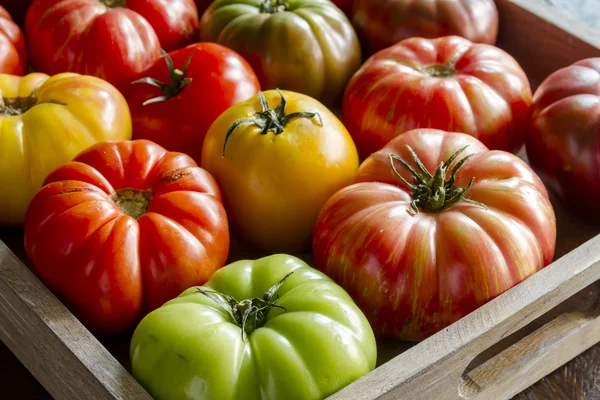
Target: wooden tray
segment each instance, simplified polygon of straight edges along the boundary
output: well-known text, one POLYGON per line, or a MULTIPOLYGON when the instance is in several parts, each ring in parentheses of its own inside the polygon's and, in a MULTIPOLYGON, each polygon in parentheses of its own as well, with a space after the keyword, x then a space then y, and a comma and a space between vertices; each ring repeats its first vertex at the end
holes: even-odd
MULTIPOLYGON (((600 282, 596 283, 600 278, 600 225, 589 225, 574 218, 553 199, 558 220, 558 236, 556 256, 553 264, 439 333, 418 344, 380 340, 378 344, 378 369, 330 397, 334 399, 508 399, 600 341, 600 282)), ((38 280, 24 254, 21 229, 0 229, 0 338, 53 397, 59 399, 150 399, 130 374, 128 352, 130 333, 98 341, 38 280)), ((600 38, 598 32, 586 28, 538 0, 497 0, 501 18, 501 30, 498 45, 516 57, 528 74, 534 88, 550 73, 577 60, 600 55, 600 38)))

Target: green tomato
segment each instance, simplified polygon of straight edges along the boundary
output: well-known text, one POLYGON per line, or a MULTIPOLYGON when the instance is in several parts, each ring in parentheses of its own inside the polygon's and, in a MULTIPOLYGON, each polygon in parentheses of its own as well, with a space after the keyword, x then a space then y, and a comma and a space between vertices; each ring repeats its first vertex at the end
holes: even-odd
POLYGON ((310 267, 300 259, 286 255, 274 255, 254 261, 239 261, 221 269, 202 287, 191 288, 145 317, 137 327, 131 342, 131 356, 133 375, 155 399, 208 399, 229 400, 280 399, 284 400, 325 398, 374 369, 376 361, 376 345, 373 332, 365 317, 347 293, 324 274, 310 267))

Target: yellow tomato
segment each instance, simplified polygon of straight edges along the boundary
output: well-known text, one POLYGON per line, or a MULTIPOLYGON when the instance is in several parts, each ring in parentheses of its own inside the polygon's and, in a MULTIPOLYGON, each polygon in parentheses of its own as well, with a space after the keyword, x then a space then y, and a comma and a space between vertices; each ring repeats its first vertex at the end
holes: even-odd
POLYGON ((112 85, 98 78, 70 73, 62 73, 52 77, 39 73, 33 73, 24 77, 4 74, 0 74, 0 225, 22 225, 25 212, 32 197, 41 186, 48 173, 61 164, 70 161, 78 153, 97 142, 107 140, 122 140, 131 138, 131 120, 126 100, 112 85))
POLYGON ((273 90, 262 93, 229 109, 218 118, 208 131, 203 146, 201 165, 213 175, 222 189, 229 218, 234 228, 248 241, 264 251, 294 253, 307 249, 311 242, 312 232, 320 209, 327 199, 337 191, 353 182, 358 168, 358 157, 356 148, 348 132, 334 114, 314 98, 288 91, 278 92, 273 90))

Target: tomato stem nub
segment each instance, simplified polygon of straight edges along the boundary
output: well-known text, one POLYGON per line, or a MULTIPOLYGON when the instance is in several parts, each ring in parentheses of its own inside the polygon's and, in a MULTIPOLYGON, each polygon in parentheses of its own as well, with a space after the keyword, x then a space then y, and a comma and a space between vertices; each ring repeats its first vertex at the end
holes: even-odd
POLYGON ((146 190, 139 190, 130 188, 126 188, 117 191, 112 195, 111 199, 119 208, 123 213, 137 220, 148 211, 149 205, 152 199, 152 195, 150 191, 146 190))
POLYGON ((276 304, 279 298, 276 294, 288 277, 292 275, 295 271, 291 271, 281 280, 265 292, 262 298, 255 298, 238 301, 233 297, 225 294, 198 288, 197 291, 210 299, 224 310, 230 317, 233 322, 241 328, 242 341, 245 341, 245 337, 264 325, 267 321, 268 312, 272 308, 279 308, 285 310, 285 308, 276 304))
POLYGON ((31 96, 27 97, 7 98, 0 96, 0 116, 14 116, 23 114, 37 103, 36 97, 32 94, 31 96))
POLYGON ((269 13, 273 14, 274 13, 286 11, 289 7, 289 5, 283 0, 263 0, 263 2, 260 7, 260 12, 263 13, 269 13))
POLYGON ((169 71, 170 83, 168 84, 161 82, 156 79, 147 77, 135 81, 131 84, 144 83, 157 87, 162 91, 163 95, 147 100, 143 104, 143 106, 154 103, 166 101, 178 95, 192 82, 192 78, 186 78, 187 70, 196 51, 196 49, 190 54, 186 61, 182 70, 176 69, 171 58, 167 52, 162 49, 160 50, 163 55, 169 71))
POLYGON ((281 91, 276 89, 281 97, 281 102, 273 111, 270 107, 262 91, 258 93, 262 108, 262 110, 254 113, 255 118, 247 118, 237 121, 231 126, 226 134, 223 149, 222 157, 224 158, 228 141, 236 128, 240 125, 246 123, 251 123, 256 125, 262 129, 261 134, 266 135, 269 131, 278 135, 284 132, 285 127, 292 119, 301 117, 311 119, 317 116, 319 120, 320 125, 323 126, 323 121, 320 113, 302 112, 297 112, 286 115, 285 112, 286 104, 286 100, 281 91))
POLYGON ((419 209, 425 212, 436 213, 444 210, 461 201, 463 201, 487 208, 484 204, 465 198, 473 184, 475 178, 472 178, 465 188, 454 188, 456 174, 463 165, 474 153, 464 157, 453 167, 450 173, 450 177, 446 180, 447 172, 451 165, 455 160, 468 146, 466 146, 458 150, 445 161, 440 164, 433 175, 427 170, 411 147, 407 144, 407 148, 418 170, 417 171, 403 159, 397 155, 389 153, 388 155, 393 173, 407 186, 412 190, 412 199, 410 207, 407 212, 413 216, 419 213, 419 209), (414 179, 412 184, 400 175, 394 164, 394 160, 400 162, 405 168, 409 170, 414 179))

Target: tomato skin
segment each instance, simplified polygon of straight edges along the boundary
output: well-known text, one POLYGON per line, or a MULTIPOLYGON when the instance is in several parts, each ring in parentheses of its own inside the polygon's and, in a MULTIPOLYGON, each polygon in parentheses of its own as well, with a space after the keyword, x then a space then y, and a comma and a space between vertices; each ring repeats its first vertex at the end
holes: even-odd
POLYGON ((21 225, 30 200, 42 184, 48 173, 61 164, 69 161, 81 151, 97 142, 105 140, 125 140, 131 138, 131 120, 126 101, 118 91, 108 83, 95 77, 66 73, 56 75, 52 77, 39 73, 32 73, 23 77, 5 74, 0 74, 0 97, 29 103, 27 110, 17 115, 4 115, 0 105, 0 180, 6 189, 0 197, 0 225, 21 225))
MULTIPOLYGON (((258 95, 229 109, 218 118, 208 131, 204 142, 201 165, 215 177, 223 192, 225 205, 233 227, 246 240, 260 249, 271 253, 280 252, 296 254, 310 247, 312 231, 320 209, 327 199, 340 188, 352 183, 358 168, 358 157, 355 146, 343 125, 329 110, 316 100, 298 93, 281 91, 287 102, 286 114, 302 111, 319 113, 322 119, 322 126, 317 118, 294 118, 286 125, 283 133, 276 135, 272 132, 262 135, 260 127, 249 123, 238 126, 229 139, 224 158, 223 151, 227 130, 236 122, 252 116, 262 108, 258 95)), ((265 91, 264 95, 271 108, 275 108, 282 100, 277 91, 265 91)))
POLYGON ((432 39, 440 37, 453 35, 463 37, 473 42, 493 45, 496 41, 498 30, 498 12, 494 0, 381 0, 375 7, 372 0, 354 0, 351 16, 352 22, 360 36, 369 55, 391 46, 400 41, 408 38, 417 37, 432 39))
MULTIPOLYGON (((349 292, 370 321, 376 334, 403 340, 422 340, 456 321, 549 264, 554 254, 556 235, 555 215, 542 182, 526 163, 510 153, 489 150, 480 142, 465 134, 423 129, 409 132, 394 139, 385 147, 368 158, 360 167, 355 184, 343 189, 330 198, 320 213, 313 237, 314 266, 328 275, 349 292), (413 198, 412 192, 392 172, 388 153, 397 154, 416 169, 405 145, 410 145, 428 170, 432 171, 458 149, 469 146, 460 157, 475 153, 459 170, 456 177, 456 187, 465 188, 471 178, 476 178, 467 198, 484 204, 487 208, 463 201, 437 213, 419 212, 415 217, 406 212, 413 198)), ((397 162, 399 172, 409 183, 413 182, 410 173, 397 162)))
POLYGON ((31 64, 36 71, 52 74, 69 71, 96 76, 108 81, 125 93, 129 88, 129 84, 134 80, 159 57, 161 46, 167 51, 193 43, 197 35, 197 11, 193 0, 172 0, 168 3, 156 0, 127 0, 126 7, 111 8, 96 0, 36 0, 29 9, 26 18, 26 31, 30 46, 31 64))
POLYGON ((432 40, 417 38, 408 39, 371 57, 352 78, 344 96, 343 119, 357 146, 361 157, 367 157, 399 134, 416 128, 430 128, 467 133, 479 139, 489 148, 514 152, 522 147, 528 120, 532 94, 528 78, 516 60, 502 50, 493 46, 472 43, 463 38, 452 36, 432 40), (444 72, 450 66, 453 75, 446 77, 434 76, 444 72))
POLYGON ((324 399, 375 368, 376 346, 372 330, 364 316, 345 292, 330 279, 295 257, 279 254, 253 261, 247 260, 228 265, 215 273, 211 279, 203 288, 232 296, 239 301, 260 296, 289 273, 293 272, 277 292, 279 296, 277 303, 286 309, 271 308, 265 325, 248 334, 243 342, 241 330, 222 309, 194 288, 188 289, 178 297, 145 317, 135 330, 130 349, 133 375, 155 399, 208 399, 231 400, 324 399))
POLYGON ((557 192, 572 212, 588 220, 600 221, 600 209, 597 204, 600 193, 600 58, 592 58, 579 61, 550 75, 538 88, 534 96, 530 123, 526 141, 527 156, 531 164, 550 187, 557 192))
POLYGON ((18 25, 15 23, 6 9, 0 6, 0 73, 4 74, 23 75, 27 70, 28 63, 25 39, 18 25))
POLYGON ((216 181, 187 155, 169 152, 150 141, 106 141, 93 146, 78 155, 73 161, 59 167, 48 176, 43 187, 34 197, 28 209, 25 224, 25 248, 41 280, 68 304, 81 321, 95 332, 106 334, 119 333, 132 327, 143 313, 153 310, 191 286, 205 283, 215 271, 225 264, 229 247, 228 223, 216 181), (137 219, 125 214, 112 198, 118 190, 127 189, 150 190, 152 197, 146 213, 137 219))
POLYGON ((262 88, 289 90, 310 96, 330 106, 340 101, 344 90, 353 73, 357 71, 361 62, 360 46, 355 32, 346 16, 328 0, 277 0, 282 7, 286 7, 285 11, 269 13, 261 11, 265 0, 216 0, 203 15, 200 24, 200 36, 202 41, 216 42, 236 51, 248 61, 258 76, 262 88))
MULTIPOLYGON (((171 151, 183 152, 191 156, 199 164, 202 151, 202 146, 206 132, 217 118, 230 107, 257 94, 260 89, 257 77, 244 59, 233 51, 214 43, 198 43, 169 54, 176 68, 182 70, 187 59, 193 53, 191 61, 185 75, 192 80, 179 94, 166 101, 144 105, 144 102, 164 94, 158 87, 143 83, 133 85, 127 97, 132 116, 134 139, 146 139, 154 142, 171 151)), ((144 75, 169 84, 169 70, 164 58, 159 58, 144 75)))

